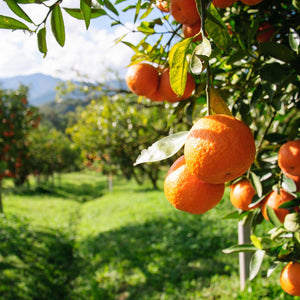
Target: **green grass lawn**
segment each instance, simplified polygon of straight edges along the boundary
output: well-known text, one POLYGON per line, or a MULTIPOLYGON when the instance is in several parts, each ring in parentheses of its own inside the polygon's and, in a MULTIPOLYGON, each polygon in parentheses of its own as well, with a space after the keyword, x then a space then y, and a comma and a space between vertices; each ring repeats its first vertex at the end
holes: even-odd
MULTIPOLYGON (((127 182, 120 178, 115 178, 113 193, 108 193, 106 189, 106 178, 100 175, 87 173, 62 174, 54 186, 43 186, 38 188, 32 183, 31 188, 13 189, 9 181, 4 182, 4 191, 3 195, 5 216, 0 217, 0 299, 117 299, 121 300, 132 299, 179 299, 297 299, 283 293, 279 285, 279 269, 268 280, 259 276, 249 284, 244 292, 239 291, 238 260, 237 255, 224 255, 221 250, 237 242, 237 228, 234 220, 223 220, 222 216, 232 209, 227 197, 215 208, 205 214, 198 216, 187 214, 174 209, 165 198, 162 190, 152 190, 150 184, 139 186, 132 182, 127 182)), ((162 187, 162 180, 158 185, 162 187)))

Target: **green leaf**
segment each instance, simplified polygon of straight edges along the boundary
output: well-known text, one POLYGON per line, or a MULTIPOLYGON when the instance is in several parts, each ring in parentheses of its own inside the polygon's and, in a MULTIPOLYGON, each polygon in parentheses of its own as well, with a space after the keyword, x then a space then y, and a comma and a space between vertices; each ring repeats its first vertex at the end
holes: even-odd
POLYGON ((108 9, 116 15, 119 16, 118 10, 116 9, 112 3, 108 0, 104 0, 104 4, 107 9, 108 9))
POLYGON ((267 271, 267 277, 270 277, 272 274, 276 269, 279 265, 279 262, 277 261, 273 261, 268 270, 267 271))
POLYGON ((282 225, 277 216, 275 212, 272 208, 267 205, 266 207, 267 209, 267 214, 270 221, 274 226, 278 227, 282 225))
POLYGON ((187 131, 183 131, 163 138, 159 140, 153 144, 148 148, 143 150, 139 156, 134 164, 135 165, 136 165, 147 162, 153 162, 163 160, 172 156, 176 153, 182 148, 185 143, 187 136, 189 132, 187 131))
POLYGON ((270 56, 282 61, 287 62, 289 62, 295 59, 296 57, 294 53, 286 46, 285 45, 274 42, 263 42, 265 43, 260 43, 259 48, 259 50, 262 54, 270 56))
POLYGON ((265 251, 263 250, 257 250, 253 255, 250 262, 250 270, 249 279, 252 280, 255 278, 259 271, 263 261, 265 255, 265 251))
POLYGON ((4 29, 21 30, 30 30, 27 25, 13 18, 1 15, 0 16, 0 28, 4 29))
POLYGON ((297 188, 295 183, 292 179, 287 177, 288 176, 283 175, 282 178, 282 188, 287 191, 287 192, 292 193, 296 192, 297 188))
POLYGON ((250 176, 251 176, 252 183, 255 189, 258 196, 259 197, 261 197, 263 192, 262 184, 261 183, 259 178, 254 172, 250 172, 250 176))
POLYGON ((285 218, 284 222, 284 226, 288 231, 295 232, 300 232, 300 214, 298 213, 289 213, 285 218))
POLYGON ((178 43, 173 46, 169 53, 170 76, 170 80, 171 86, 173 90, 179 97, 183 95, 185 89, 188 67, 188 62, 186 58, 186 55, 189 47, 192 41, 192 38, 188 38, 178 43))
POLYGON ((205 21, 205 28, 210 38, 212 38, 217 47, 223 50, 228 51, 231 45, 231 38, 225 25, 223 21, 216 8, 212 5, 210 5, 210 7, 207 11, 207 17, 205 21))
POLYGON ((88 29, 90 24, 91 14, 91 0, 80 0, 80 9, 83 15, 85 21, 86 29, 88 29))
MULTIPOLYGON (((84 19, 82 12, 80 9, 72 8, 63 8, 69 15, 77 19, 82 20, 84 19)), ((101 9, 91 9, 91 19, 96 18, 101 16, 106 15, 106 14, 105 10, 101 9)))
POLYGON ((24 11, 16 2, 15 0, 5 0, 10 9, 18 16, 26 21, 30 23, 32 23, 32 20, 30 18, 24 11))
POLYGON ((65 43, 65 30, 63 18, 60 6, 59 5, 55 5, 51 15, 51 28, 54 36, 59 45, 63 47, 65 43))
POLYGON ((289 42, 291 49, 297 53, 298 54, 300 43, 300 37, 296 31, 292 28, 290 28, 289 37, 289 42))
POLYGON ((296 198, 290 201, 288 201, 280 205, 278 208, 292 209, 300 205, 300 197, 299 197, 297 198, 296 198))
POLYGON ((234 245, 226 249, 223 249, 222 252, 226 254, 236 253, 243 252, 254 252, 258 249, 255 246, 250 243, 245 243, 247 244, 242 244, 234 245))
POLYGON ((44 28, 46 27, 42 28, 38 31, 37 35, 38 47, 39 51, 44 54, 44 58, 46 56, 47 52, 46 34, 46 28, 44 28))
POLYGON ((141 25, 136 28, 141 32, 142 32, 146 34, 151 34, 155 32, 152 26, 151 27, 151 23, 147 22, 141 22, 141 25))
POLYGON ((260 75, 261 79, 266 81, 272 84, 278 84, 284 79, 285 75, 285 68, 281 64, 274 62, 275 63, 266 64, 261 68, 260 75))
POLYGON ((211 45, 208 39, 207 38, 203 38, 202 42, 198 45, 196 47, 193 52, 191 59, 190 66, 192 73, 198 75, 206 68, 207 62, 211 54, 212 50, 211 45))

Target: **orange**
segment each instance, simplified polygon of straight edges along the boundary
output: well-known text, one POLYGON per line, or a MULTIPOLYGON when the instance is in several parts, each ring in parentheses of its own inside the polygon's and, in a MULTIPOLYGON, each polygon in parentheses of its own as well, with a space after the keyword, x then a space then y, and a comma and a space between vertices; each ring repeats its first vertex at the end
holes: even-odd
POLYGON ((158 69, 151 65, 147 63, 139 63, 131 66, 128 71, 126 77, 126 82, 130 90, 134 93, 140 96, 148 96, 154 93, 157 89, 159 82, 159 76, 158 69))
POLYGON ((217 185, 206 183, 191 175, 186 166, 184 156, 182 156, 176 160, 169 170, 164 182, 164 193, 169 202, 176 208, 183 211, 194 214, 201 214, 215 207, 222 199, 224 192, 224 184, 219 184, 217 185))
POLYGON ((147 97, 152 101, 156 102, 160 102, 164 101, 164 98, 158 91, 157 89, 154 93, 147 97))
MULTIPOLYGON (((256 193, 256 192, 251 183, 246 179, 244 179, 231 186, 230 196, 230 200, 233 206, 239 209, 246 211, 250 210, 249 206, 251 203, 253 198, 256 193)), ((253 209, 258 206, 255 206, 250 209, 253 209)))
MULTIPOLYGON (((200 20, 196 23, 191 25, 183 24, 182 27, 183 34, 185 38, 188 38, 193 37, 200 32, 201 28, 201 20, 200 20)), ((202 35, 200 34, 192 40, 194 41, 194 42, 203 40, 202 39, 202 35)))
POLYGON ((156 0, 156 7, 163 12, 167 13, 170 12, 170 5, 169 1, 163 0, 156 0))
POLYGON ((280 276, 280 283, 283 290, 287 293, 293 296, 300 296, 300 263, 296 262, 289 262, 283 269, 280 276))
POLYGON ((283 223, 286 215, 290 213, 288 209, 281 208, 277 208, 281 205, 286 202, 293 200, 294 198, 291 194, 287 193, 284 189, 280 189, 279 193, 279 195, 277 191, 273 191, 267 195, 262 204, 262 213, 265 219, 269 221, 269 219, 267 213, 267 206, 271 207, 275 212, 280 222, 283 223))
POLYGON ((213 0, 213 2, 212 2, 215 7, 220 8, 224 8, 232 6, 237 0, 213 0))
POLYGON ((247 5, 251 6, 256 5, 264 0, 241 0, 241 2, 247 5))
POLYGON ((183 96, 179 97, 175 94, 171 87, 170 78, 170 69, 168 68, 161 73, 158 90, 159 93, 166 101, 171 102, 175 102, 183 100, 189 98, 192 94, 195 89, 195 82, 193 76, 189 73, 187 73, 187 77, 185 90, 183 96))
POLYGON ((185 144, 184 151, 187 166, 190 172, 199 179, 214 184, 222 183, 233 180, 245 173, 253 163, 256 151, 255 146, 255 142, 251 132, 247 125, 241 121, 231 116, 221 114, 217 114, 204 117, 197 121, 193 126, 190 131, 185 144))
POLYGON ((170 3, 170 12, 173 17, 178 23, 191 25, 196 23, 199 21, 200 17, 197 8, 196 1, 194 0, 171 0, 170 3))
POLYGON ((296 176, 300 176, 300 140, 293 140, 295 141, 290 141, 282 145, 279 150, 278 157, 278 164, 281 170, 285 173, 296 176))
POLYGON ((276 30, 275 29, 271 24, 267 22, 262 22, 264 23, 260 24, 259 28, 256 35, 256 40, 261 43, 261 42, 265 42, 270 41, 272 37, 276 30))

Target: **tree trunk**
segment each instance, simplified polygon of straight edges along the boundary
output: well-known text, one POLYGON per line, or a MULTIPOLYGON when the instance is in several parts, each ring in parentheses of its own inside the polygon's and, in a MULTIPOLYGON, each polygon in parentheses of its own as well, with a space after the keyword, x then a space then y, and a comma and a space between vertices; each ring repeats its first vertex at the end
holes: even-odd
POLYGON ((113 192, 113 174, 111 173, 110 172, 107 176, 107 188, 109 192, 113 192))
POLYGON ((3 213, 3 209, 2 196, 2 180, 0 180, 0 213, 2 214, 3 213))

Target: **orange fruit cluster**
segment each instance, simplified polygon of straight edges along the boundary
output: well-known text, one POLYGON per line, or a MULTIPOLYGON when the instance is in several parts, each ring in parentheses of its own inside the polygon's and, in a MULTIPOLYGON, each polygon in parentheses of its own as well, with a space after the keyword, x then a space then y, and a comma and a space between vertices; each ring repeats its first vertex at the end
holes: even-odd
MULTIPOLYGON (((236 2, 239 0, 213 0, 212 4, 213 3, 215 7, 220 8, 226 8, 231 6, 236 2)), ((259 4, 263 0, 241 0, 241 1, 243 4, 251 6, 259 4)))
POLYGON ((184 149, 184 162, 182 157, 180 164, 177 160, 170 169, 165 179, 164 190, 167 199, 177 208, 184 211, 197 214, 202 213, 215 206, 222 199, 221 190, 221 186, 224 189, 225 182, 232 180, 242 175, 250 167, 254 160, 256 151, 254 139, 250 130, 243 122, 233 117, 225 115, 210 115, 198 120, 191 129, 187 138, 184 149), (178 165, 183 168, 179 170, 178 165))
POLYGON ((131 66, 128 70, 126 77, 126 82, 130 90, 134 93, 140 96, 144 96, 148 98, 152 101, 160 101, 177 102, 189 98, 195 90, 196 84, 193 76, 189 73, 187 73, 186 85, 184 92, 182 96, 177 96, 173 90, 171 86, 170 79, 170 69, 168 68, 164 69, 160 74, 159 68, 153 66, 147 63, 139 63, 131 66))
POLYGON ((207 183, 198 179, 192 175, 187 168, 184 156, 182 156, 176 160, 169 170, 164 183, 164 191, 167 198, 172 205, 176 208, 183 211, 194 214, 200 214, 205 212, 217 205, 222 198, 224 191, 224 183, 216 185, 207 183))
POLYGON ((280 276, 280 283, 283 290, 287 293, 293 296, 300 296, 300 263, 298 262, 289 262, 283 269, 280 276))

